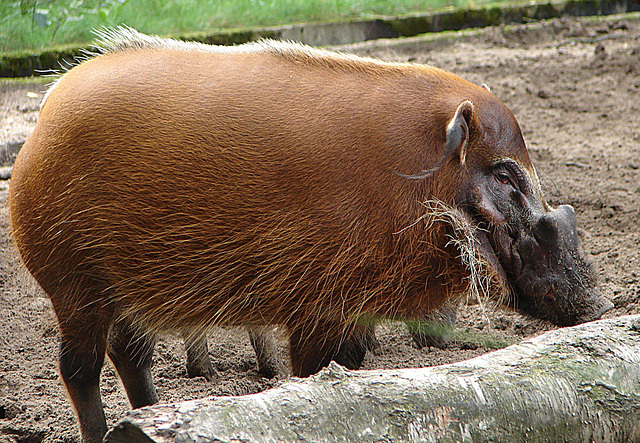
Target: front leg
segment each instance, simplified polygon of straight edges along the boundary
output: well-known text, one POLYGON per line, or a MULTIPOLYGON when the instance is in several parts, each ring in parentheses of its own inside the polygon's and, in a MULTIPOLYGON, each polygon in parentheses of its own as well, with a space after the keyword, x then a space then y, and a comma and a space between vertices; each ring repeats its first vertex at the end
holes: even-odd
POLYGON ((290 330, 290 349, 292 369, 292 375, 299 377, 306 377, 315 373, 327 366, 333 360, 349 369, 359 369, 368 348, 371 331, 368 327, 351 325, 346 327, 329 323, 317 324, 312 327, 303 327, 290 330))

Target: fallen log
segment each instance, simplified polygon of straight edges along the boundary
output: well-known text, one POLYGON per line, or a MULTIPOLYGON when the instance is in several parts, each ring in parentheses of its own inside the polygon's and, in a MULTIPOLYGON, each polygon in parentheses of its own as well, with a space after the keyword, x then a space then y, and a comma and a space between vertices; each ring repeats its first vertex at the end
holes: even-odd
POLYGON ((459 363, 420 369, 349 371, 335 364, 305 380, 295 379, 262 393, 237 397, 215 397, 174 404, 157 405, 132 411, 108 434, 106 442, 144 442, 347 441, 374 441, 397 442, 414 441, 617 442, 640 441, 640 314, 604 320, 552 331, 501 350, 459 363))

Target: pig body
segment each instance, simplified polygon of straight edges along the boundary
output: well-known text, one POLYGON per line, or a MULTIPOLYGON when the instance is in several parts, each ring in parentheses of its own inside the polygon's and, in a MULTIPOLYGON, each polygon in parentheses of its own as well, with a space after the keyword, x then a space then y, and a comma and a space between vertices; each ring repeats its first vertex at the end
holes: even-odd
POLYGON ((557 260, 548 261, 547 245, 537 240, 541 232, 553 239, 575 236, 569 215, 558 216, 545 202, 514 116, 491 93, 447 72, 421 65, 387 63, 272 41, 226 48, 164 40, 121 28, 105 35, 102 52, 68 71, 47 94, 37 126, 17 157, 10 189, 10 215, 13 234, 24 263, 51 299, 61 330, 60 372, 79 417, 83 439, 98 442, 107 431, 97 384, 105 351, 114 363, 134 408, 157 401, 149 370, 154 332, 170 328, 200 328, 212 325, 283 325, 289 332, 293 375, 308 376, 333 360, 356 368, 364 351, 355 344, 363 314, 420 318, 446 301, 479 288, 507 304, 563 325, 597 317, 605 305, 595 295, 589 272, 570 241, 559 242, 579 264, 554 274, 557 260), (554 294, 545 276, 550 273, 570 282, 577 294, 554 294), (577 303, 553 304, 553 298, 582 297, 577 303), (537 297, 549 302, 544 311, 535 311, 537 297), (517 280, 522 272, 532 277, 526 287, 517 280))

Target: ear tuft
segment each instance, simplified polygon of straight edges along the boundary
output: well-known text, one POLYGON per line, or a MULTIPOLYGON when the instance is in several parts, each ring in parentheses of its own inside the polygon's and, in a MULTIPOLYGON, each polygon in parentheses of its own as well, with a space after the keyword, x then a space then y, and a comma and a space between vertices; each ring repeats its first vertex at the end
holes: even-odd
POLYGON ((473 118, 474 112, 474 105, 470 100, 464 100, 458 107, 453 117, 449 122, 447 126, 444 154, 446 158, 455 152, 458 152, 461 166, 466 163, 466 150, 469 137, 469 125, 473 118))

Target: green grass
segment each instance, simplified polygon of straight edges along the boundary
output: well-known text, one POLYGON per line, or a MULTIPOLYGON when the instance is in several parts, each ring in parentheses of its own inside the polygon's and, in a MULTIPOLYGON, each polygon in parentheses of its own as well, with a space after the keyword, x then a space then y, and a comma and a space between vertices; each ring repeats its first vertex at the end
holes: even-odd
POLYGON ((421 12, 451 6, 459 7, 485 3, 490 0, 257 0, 0 0, 0 51, 37 50, 61 44, 83 44, 93 39, 91 30, 95 28, 125 24, 144 32, 162 35, 175 35, 198 31, 212 32, 232 28, 251 28, 293 23, 344 20, 421 12))
MULTIPOLYGON (((45 86, 52 83, 52 78, 47 76, 35 76, 31 77, 0 77, 0 89, 4 86, 29 85, 36 83, 37 84, 41 84, 45 86)), ((1 154, 0 157, 1 160, 1 154)))
POLYGON ((475 346, 494 350, 501 349, 519 342, 519 340, 515 338, 506 336, 494 331, 479 331, 471 329, 456 329, 454 332, 452 337, 454 341, 465 344, 471 347, 475 347, 475 346))

